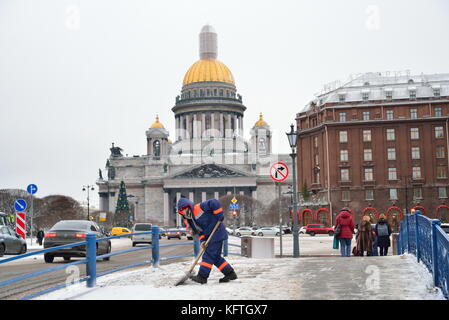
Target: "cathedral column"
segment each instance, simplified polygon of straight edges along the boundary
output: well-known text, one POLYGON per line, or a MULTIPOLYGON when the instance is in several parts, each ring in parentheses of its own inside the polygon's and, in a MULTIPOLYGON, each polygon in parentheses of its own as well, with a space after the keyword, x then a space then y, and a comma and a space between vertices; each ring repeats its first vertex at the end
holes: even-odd
POLYGON ((207 199, 207 197, 206 192, 202 192, 201 194, 202 198, 202 202, 206 201, 207 199))
POLYGON ((239 129, 239 125, 238 116, 236 115, 234 115, 234 129, 233 134, 238 135, 240 134, 239 129))
POLYGON ((216 135, 214 135, 215 129, 215 112, 212 112, 211 115, 211 126, 210 135, 208 136, 213 137, 216 135))
POLYGON ((189 114, 187 115, 186 116, 186 137, 184 138, 189 139, 193 138, 192 137, 191 134, 192 130, 191 115, 189 114))
POLYGON ((207 137, 206 134, 206 114, 204 113, 202 113, 201 118, 201 136, 202 138, 206 138, 207 137))
POLYGON ((198 136, 198 124, 197 115, 196 112, 193 116, 193 138, 197 138, 198 136))
POLYGON ((224 126, 224 117, 223 113, 219 113, 220 117, 220 138, 222 138, 226 135, 223 134, 225 133, 224 126))
POLYGON ((189 200, 193 202, 195 201, 194 198, 194 192, 189 192, 189 200))
MULTIPOLYGON (((180 215, 178 214, 176 214, 176 227, 177 227, 182 225, 180 215)), ((177 205, 181 196, 181 194, 182 193, 178 192, 176 194, 176 205, 177 205)))
POLYGON ((254 190, 252 192, 252 198, 256 200, 257 200, 257 192, 258 191, 254 190))
POLYGON ((231 134, 230 136, 231 124, 231 114, 229 114, 231 113, 227 114, 227 125, 225 129, 225 133, 227 134, 224 136, 229 138, 233 136, 231 134))
POLYGON ((215 199, 219 199, 219 192, 214 192, 214 197, 215 199))
POLYGON ((169 193, 165 191, 163 196, 164 210, 164 225, 169 225, 169 193))

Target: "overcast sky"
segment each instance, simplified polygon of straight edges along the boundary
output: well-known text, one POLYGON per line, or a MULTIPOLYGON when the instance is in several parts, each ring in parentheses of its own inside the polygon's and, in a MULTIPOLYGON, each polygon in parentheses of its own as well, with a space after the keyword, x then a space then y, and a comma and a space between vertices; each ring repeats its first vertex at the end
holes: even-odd
MULTIPOLYGON (((449 72, 449 1, 442 0, 426 1, 316 1, 254 1, 228 0, 224 1, 72 0, 0 0, 0 188, 25 188, 30 182, 39 185, 38 197, 54 194, 64 194, 85 202, 86 194, 81 191, 83 185, 96 183, 99 168, 104 168, 112 141, 124 149, 124 155, 143 155, 146 151, 145 132, 153 122, 157 113, 173 139, 175 121, 171 109, 180 90, 185 72, 198 58, 198 35, 203 25, 209 22, 218 33, 218 58, 230 68, 247 109, 244 120, 245 130, 250 130, 261 111, 274 132, 274 152, 288 153, 289 149, 285 134, 297 113, 329 82, 346 79, 350 74, 364 72, 410 70, 412 74, 449 72)), ((90 198, 95 205, 99 202, 96 190, 90 198)))

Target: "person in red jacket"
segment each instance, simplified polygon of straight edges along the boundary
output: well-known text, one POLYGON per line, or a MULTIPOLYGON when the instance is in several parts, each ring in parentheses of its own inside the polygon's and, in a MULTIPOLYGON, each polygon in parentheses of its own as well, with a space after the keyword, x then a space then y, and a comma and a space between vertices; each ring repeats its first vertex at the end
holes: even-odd
POLYGON ((354 221, 351 214, 347 208, 343 208, 339 213, 337 217, 334 229, 337 229, 338 226, 340 226, 340 232, 337 236, 337 240, 338 238, 340 242, 341 257, 349 257, 351 252, 351 241, 353 237, 354 231, 354 221))

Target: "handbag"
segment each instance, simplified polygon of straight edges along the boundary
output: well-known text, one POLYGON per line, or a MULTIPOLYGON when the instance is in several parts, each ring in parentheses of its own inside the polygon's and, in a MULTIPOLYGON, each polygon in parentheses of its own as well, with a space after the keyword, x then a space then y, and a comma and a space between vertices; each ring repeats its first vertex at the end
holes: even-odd
POLYGON ((340 224, 336 226, 334 234, 336 238, 337 237, 340 235, 341 231, 341 226, 340 224))
POLYGON ((339 249, 339 241, 337 237, 335 236, 334 235, 333 244, 333 249, 339 249))

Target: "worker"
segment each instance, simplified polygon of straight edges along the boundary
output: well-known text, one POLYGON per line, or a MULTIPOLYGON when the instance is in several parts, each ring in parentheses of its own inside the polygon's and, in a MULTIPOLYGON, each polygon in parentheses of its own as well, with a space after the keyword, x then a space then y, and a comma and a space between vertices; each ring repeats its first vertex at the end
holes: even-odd
MULTIPOLYGON (((210 199, 196 205, 182 195, 178 202, 178 213, 186 219, 191 228, 193 233, 198 235, 203 249, 205 243, 212 232, 217 222, 224 220, 224 216, 222 206, 219 200, 215 199, 210 199)), ((206 249, 202 257, 202 261, 197 275, 190 278, 194 281, 202 284, 206 283, 212 268, 214 264, 225 276, 218 281, 221 283, 237 279, 237 275, 231 265, 221 256, 223 241, 228 240, 228 235, 223 223, 220 224, 216 231, 212 236, 206 249)))

